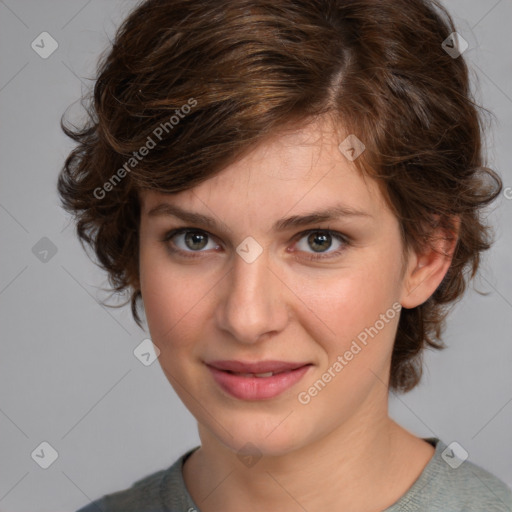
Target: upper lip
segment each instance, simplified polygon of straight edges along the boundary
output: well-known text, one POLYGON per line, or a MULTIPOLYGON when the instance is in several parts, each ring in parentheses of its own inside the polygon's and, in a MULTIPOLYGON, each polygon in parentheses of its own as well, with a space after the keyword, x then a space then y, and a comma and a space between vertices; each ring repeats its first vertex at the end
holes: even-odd
POLYGON ((288 362, 273 360, 254 362, 245 362, 233 360, 218 360, 206 363, 207 365, 218 369, 231 371, 239 373, 256 373, 279 372, 293 370, 304 366, 311 363, 295 362, 288 362))

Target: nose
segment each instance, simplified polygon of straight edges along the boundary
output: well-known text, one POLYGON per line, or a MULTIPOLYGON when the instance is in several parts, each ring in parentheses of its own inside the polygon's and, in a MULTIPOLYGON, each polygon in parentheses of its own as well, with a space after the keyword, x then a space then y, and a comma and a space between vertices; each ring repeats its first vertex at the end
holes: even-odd
POLYGON ((266 337, 265 335, 275 334, 283 330, 289 319, 289 306, 286 300, 287 287, 279 277, 278 272, 270 267, 268 254, 265 249, 256 260, 249 263, 237 254, 235 255, 232 269, 223 281, 222 295, 217 308, 216 315, 217 323, 220 329, 229 332, 238 342, 246 344, 254 344, 266 337))

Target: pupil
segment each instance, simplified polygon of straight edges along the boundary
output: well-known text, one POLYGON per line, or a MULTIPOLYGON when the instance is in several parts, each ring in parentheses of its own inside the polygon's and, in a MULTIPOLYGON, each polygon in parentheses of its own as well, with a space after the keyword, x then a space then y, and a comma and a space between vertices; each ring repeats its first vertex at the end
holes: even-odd
MULTIPOLYGON (((329 248, 331 244, 330 241, 330 235, 326 234, 312 233, 308 238, 308 242, 311 244, 313 249, 317 252, 321 252, 321 251, 329 248), (317 251, 314 246, 320 247, 317 251)), ((205 245, 206 237, 202 234, 195 232, 188 232, 186 235, 186 241, 190 248, 197 249, 202 249, 205 245), (196 245, 199 244, 199 247, 196 245)))
POLYGON ((190 248, 197 249, 201 249, 206 245, 204 242, 201 246, 201 237, 205 243, 206 238, 205 236, 199 233, 193 232, 188 232, 186 235, 186 241, 190 248), (201 247, 194 246, 198 243, 201 247), (188 242, 192 242, 189 246, 188 242), (190 245, 194 245, 191 248, 190 245))
MULTIPOLYGON (((326 234, 312 233, 308 238, 308 242, 315 243, 313 244, 318 245, 315 241, 320 240, 320 245, 323 241, 323 247, 324 249, 328 249, 331 245, 329 241, 330 235, 326 234)), ((313 246, 312 248, 317 252, 321 252, 322 251, 317 251, 313 246)))

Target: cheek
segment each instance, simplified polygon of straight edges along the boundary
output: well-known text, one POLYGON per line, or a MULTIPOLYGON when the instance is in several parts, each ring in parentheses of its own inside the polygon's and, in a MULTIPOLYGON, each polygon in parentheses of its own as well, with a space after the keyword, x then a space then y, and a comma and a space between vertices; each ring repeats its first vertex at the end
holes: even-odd
POLYGON ((322 321, 327 330, 331 331, 331 335, 339 339, 345 339, 356 334, 365 327, 372 325, 379 319, 379 315, 385 313, 396 299, 397 295, 397 287, 393 275, 387 274, 380 269, 375 271, 368 267, 360 269, 348 268, 346 274, 340 274, 336 278, 322 284, 312 281, 304 282, 301 288, 304 299, 317 322, 322 321))
POLYGON ((373 272, 366 266, 363 272, 353 269, 320 290, 314 285, 304 289, 305 302, 315 314, 306 315, 300 320, 303 326, 307 325, 308 334, 323 349, 318 372, 301 387, 301 393, 297 398, 304 410, 316 417, 324 417, 327 411, 339 411, 330 417, 334 424, 341 417, 350 417, 377 385, 377 391, 385 394, 386 386, 380 384, 386 381, 399 315, 399 306, 395 299, 395 283, 393 273, 386 276, 380 270, 373 272))
POLYGON ((181 342, 181 336, 177 335, 197 312, 198 307, 207 290, 203 290, 198 280, 193 281, 193 286, 190 277, 165 260, 165 253, 163 257, 157 249, 148 248, 141 251, 140 260, 140 276, 141 290, 148 326, 151 333, 153 342, 162 350, 168 348, 170 340, 181 342))
POLYGON ((370 368, 376 373, 382 373, 385 369, 391 354, 398 320, 397 283, 399 269, 393 265, 385 266, 381 260, 378 265, 366 264, 356 268, 348 268, 334 279, 320 283, 310 280, 302 283, 302 299, 308 307, 300 321, 307 329, 310 337, 323 347, 324 356, 321 361, 321 367, 326 370, 336 362, 340 355, 342 359, 344 379, 337 379, 338 385, 353 385, 363 379, 374 379, 373 374, 366 369, 370 368))

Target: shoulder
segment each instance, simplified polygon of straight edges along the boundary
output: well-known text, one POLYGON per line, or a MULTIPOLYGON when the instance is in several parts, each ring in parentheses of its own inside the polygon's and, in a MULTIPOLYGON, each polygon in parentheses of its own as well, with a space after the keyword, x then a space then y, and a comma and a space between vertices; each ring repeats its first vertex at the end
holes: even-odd
POLYGON ((386 510, 397 512, 402 511, 455 512, 512 512, 512 491, 505 483, 488 471, 466 459, 467 455, 456 442, 447 445, 437 439, 431 439, 435 444, 436 449, 434 455, 418 479, 405 495, 392 507, 386 510))
POLYGON ((160 506, 159 497, 159 492, 164 476, 170 469, 156 472, 137 481, 129 488, 106 495, 101 498, 78 510, 77 512, 155 512, 162 510, 161 508, 155 508, 160 506))
MULTIPOLYGON (((161 470, 146 476, 134 482, 131 487, 104 496, 81 508, 76 512, 161 512, 169 510, 167 506, 175 505, 168 500, 175 501, 179 507, 185 498, 181 471, 184 459, 197 448, 193 448, 177 459, 169 468, 161 470)), ((178 507, 171 510, 180 510, 178 507)))
POLYGON ((479 512, 484 510, 488 512, 512 512, 512 491, 504 482, 488 471, 466 459, 458 468, 453 468, 445 463, 437 481, 440 486, 440 497, 459 506, 461 510, 469 512, 479 512))

